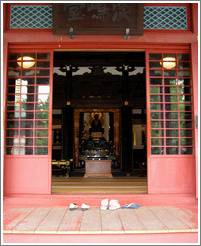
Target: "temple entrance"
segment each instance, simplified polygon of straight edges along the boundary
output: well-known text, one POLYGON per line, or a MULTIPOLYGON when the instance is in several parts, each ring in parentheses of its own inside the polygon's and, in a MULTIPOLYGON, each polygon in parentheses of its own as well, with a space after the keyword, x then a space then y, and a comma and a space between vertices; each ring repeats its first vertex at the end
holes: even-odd
MULTIPOLYGON (((145 70, 145 52, 54 52, 54 58, 53 91, 52 140, 52 167, 53 183, 52 187, 63 179, 68 180, 79 178, 90 177, 90 182, 94 178, 99 177, 105 178, 118 177, 127 179, 131 179, 131 183, 137 180, 137 182, 145 182, 139 187, 145 187, 144 189, 135 193, 146 193, 147 158, 146 154, 146 93, 145 70)), ((82 182, 78 180, 77 183, 82 182)))

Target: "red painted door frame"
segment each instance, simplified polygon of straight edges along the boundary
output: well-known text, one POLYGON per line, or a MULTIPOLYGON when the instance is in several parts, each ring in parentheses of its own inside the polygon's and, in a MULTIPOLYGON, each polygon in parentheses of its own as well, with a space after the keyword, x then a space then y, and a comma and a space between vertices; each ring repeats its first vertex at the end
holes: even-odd
MULTIPOLYGON (((122 49, 122 45, 121 43, 115 44, 113 44, 113 49, 112 49, 110 44, 106 43, 101 43, 93 42, 91 43, 85 43, 84 45, 72 44, 70 45, 66 43, 63 43, 62 46, 69 50, 73 49, 74 50, 78 50, 83 51, 83 48, 91 51, 96 50, 103 51, 108 50, 121 51, 122 49)), ((156 44, 134 44, 128 43, 128 45, 124 44, 123 43, 124 50, 132 51, 139 50, 147 50, 153 46, 156 46, 156 44)), ((36 48, 33 50, 37 50, 41 48, 46 51, 44 44, 32 44, 28 43, 26 44, 22 44, 20 43, 16 44, 12 44, 8 46, 11 47, 11 50, 16 48, 21 50, 22 46, 24 51, 25 50, 29 50, 30 52, 30 48, 34 46, 36 48)), ((189 50, 189 45, 181 44, 183 45, 177 45, 179 44, 172 45, 164 44, 163 46, 162 44, 160 49, 164 50, 169 48, 170 51, 175 50, 189 50)), ((149 149, 150 149, 150 143, 148 143, 148 177, 148 193, 150 193, 150 190, 152 183, 149 178, 151 174, 150 173, 152 166, 149 149)), ((149 112, 148 110, 147 117, 147 126, 149 130, 147 132, 148 140, 150 137, 150 125, 149 112)), ((48 48, 46 48, 52 52, 54 51, 52 50, 58 49, 59 44, 50 44, 48 48)), ((49 178, 49 185, 51 182, 51 162, 49 162, 48 174, 49 178)), ((7 64, 7 53, 5 49, 4 61, 4 64, 7 64)), ((4 66, 4 81, 6 81, 6 66, 4 66)), ((49 186, 45 193, 47 194, 51 194, 50 185, 49 186)), ((4 101, 5 99, 5 91, 6 93, 5 82, 4 84, 4 101)), ((52 127, 52 123, 50 119, 50 126, 50 130, 52 127)), ((50 161, 51 159, 51 151, 50 151, 49 158, 50 161)), ((7 45, 3 46, 7 49, 7 45)), ((49 150, 51 149, 51 145, 50 144, 49 149, 49 150)), ((50 115, 52 110, 53 109, 50 109, 50 115)), ((156 52, 159 49, 155 49, 156 52)), ((4 122, 5 120, 5 114, 4 116, 4 122)), ((4 177, 7 176, 6 173, 4 177)), ((146 62, 148 62, 147 60, 146 58, 146 62)), ((53 61, 52 59, 52 63, 53 65, 53 61)), ((52 94, 52 90, 51 88, 51 92, 52 94)), ((165 191, 161 191, 162 193, 165 191)), ((147 89, 148 91, 148 86, 147 89)))

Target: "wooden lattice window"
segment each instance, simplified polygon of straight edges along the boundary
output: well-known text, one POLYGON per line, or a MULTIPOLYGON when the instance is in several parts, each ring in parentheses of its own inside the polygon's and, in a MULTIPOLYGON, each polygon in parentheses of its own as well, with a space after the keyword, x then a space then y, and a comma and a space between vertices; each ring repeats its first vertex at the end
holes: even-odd
POLYGON ((192 97, 191 71, 190 54, 186 53, 149 53, 149 78, 150 100, 150 110, 151 132, 151 154, 156 155, 184 155, 193 154, 193 121, 192 114, 193 116, 192 97))
POLYGON ((8 155, 48 155, 48 143, 49 111, 50 80, 50 53, 45 53, 33 52, 29 53, 25 52, 21 52, 17 53, 9 53, 8 60, 7 98, 6 111, 6 130, 5 153, 8 155))

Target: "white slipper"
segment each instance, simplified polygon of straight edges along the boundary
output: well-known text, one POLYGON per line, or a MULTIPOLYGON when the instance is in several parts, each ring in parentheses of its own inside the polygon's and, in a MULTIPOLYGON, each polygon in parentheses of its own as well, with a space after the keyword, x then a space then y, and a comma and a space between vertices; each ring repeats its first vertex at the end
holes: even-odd
POLYGON ((88 205, 85 203, 83 203, 81 207, 82 210, 84 211, 89 209, 89 205, 88 205))
POLYGON ((71 203, 69 207, 69 210, 72 211, 78 208, 78 205, 75 203, 71 203))

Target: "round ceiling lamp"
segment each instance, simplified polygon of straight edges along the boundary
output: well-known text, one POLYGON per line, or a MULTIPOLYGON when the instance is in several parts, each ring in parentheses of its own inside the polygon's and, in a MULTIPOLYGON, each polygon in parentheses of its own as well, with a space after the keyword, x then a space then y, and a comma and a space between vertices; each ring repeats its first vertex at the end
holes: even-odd
POLYGON ((18 60, 17 64, 21 67, 27 69, 33 67, 35 64, 34 58, 27 56, 23 56, 25 57, 20 57, 16 60, 18 60))
POLYGON ((164 58, 163 59, 163 63, 162 63, 164 68, 167 69, 171 69, 175 67, 176 65, 176 59, 173 57, 166 57, 164 58))

